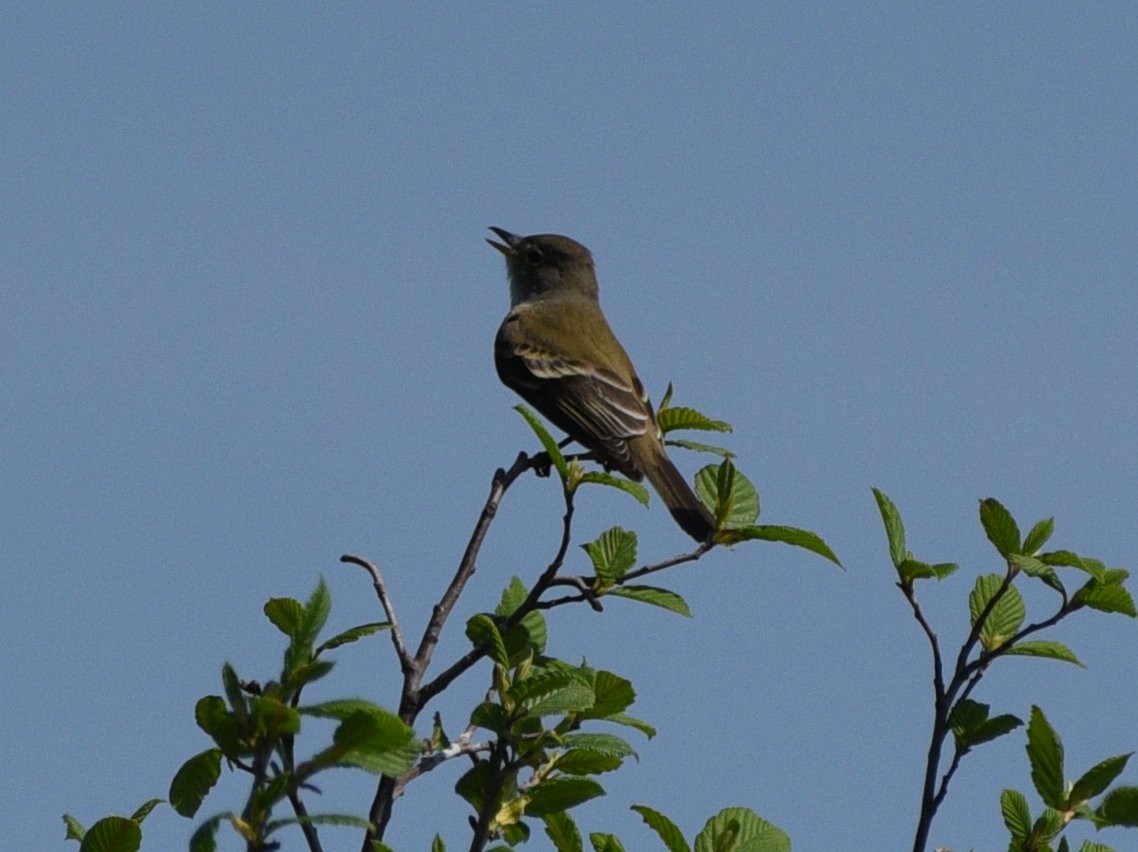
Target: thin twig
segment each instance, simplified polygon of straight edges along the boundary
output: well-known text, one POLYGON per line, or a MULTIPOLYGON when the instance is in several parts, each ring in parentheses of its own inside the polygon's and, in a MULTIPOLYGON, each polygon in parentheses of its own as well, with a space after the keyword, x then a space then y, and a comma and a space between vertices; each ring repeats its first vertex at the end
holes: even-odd
POLYGON ((397 618, 393 602, 379 567, 367 559, 351 554, 344 554, 339 558, 342 563, 353 564, 363 568, 370 574, 378 598, 387 620, 391 625, 391 634, 394 647, 400 663, 401 670, 405 675, 413 665, 413 661, 405 645, 399 622, 397 618))

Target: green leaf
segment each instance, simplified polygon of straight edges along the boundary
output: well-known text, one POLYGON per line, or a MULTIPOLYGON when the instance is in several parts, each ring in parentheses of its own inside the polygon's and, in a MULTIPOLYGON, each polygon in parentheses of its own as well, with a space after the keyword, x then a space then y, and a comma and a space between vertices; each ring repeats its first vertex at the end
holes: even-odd
POLYGON ((1081 804, 1102 793, 1125 768, 1128 761, 1133 752, 1109 758, 1101 762, 1082 775, 1074 784, 1068 797, 1069 803, 1073 805, 1081 804))
POLYGON ((78 820, 72 816, 65 813, 62 817, 66 827, 66 840, 71 840, 82 841, 86 831, 78 820))
POLYGON ((333 745, 312 758, 311 763, 316 766, 342 765, 356 767, 377 775, 382 774, 396 777, 414 765, 419 753, 419 745, 415 738, 413 730, 395 715, 377 708, 370 710, 359 710, 348 715, 339 725, 333 735, 333 745))
POLYGON ((1022 552, 1020 533, 1017 525, 1014 519, 1005 507, 993 498, 986 498, 980 502, 980 517, 982 525, 989 540, 996 548, 999 553, 1006 558, 1011 554, 1022 552))
POLYGON ((164 803, 164 800, 157 798, 152 798, 137 808, 131 816, 132 820, 141 824, 157 805, 164 803))
POLYGON ((239 723, 243 723, 247 719, 248 711, 245 699, 245 695, 241 687, 239 679, 234 668, 228 662, 223 665, 222 672, 223 687, 231 710, 239 723))
POLYGON ((528 591, 520 578, 514 575, 507 586, 503 591, 499 604, 494 613, 501 617, 507 617, 513 614, 524 601, 528 595, 528 591))
POLYGON ((663 411, 669 407, 673 396, 673 386, 670 381, 658 407, 658 411, 663 411))
POLYGON ((957 750, 962 753, 966 753, 976 746, 995 739, 1008 733, 1023 724, 1021 720, 1011 714, 1004 714, 988 719, 989 705, 965 699, 960 701, 953 707, 948 720, 950 728, 953 732, 957 750))
POLYGON ((383 715, 389 713, 384 708, 363 699, 339 699, 313 705, 303 706, 297 709, 301 714, 321 718, 330 718, 342 721, 357 712, 373 713, 379 715, 383 715))
POLYGON ((118 816, 109 816, 98 821, 86 832, 80 846, 80 852, 136 852, 141 846, 142 833, 140 825, 133 820, 118 816))
POLYGON ((504 643, 509 661, 509 667, 515 666, 522 660, 528 657, 542 654, 545 649, 547 638, 547 627, 545 619, 540 611, 532 610, 525 615, 522 619, 503 636, 504 643))
POLYGON ((185 817, 193 817, 197 812, 203 800, 215 784, 220 776, 221 750, 214 748, 202 752, 185 761, 172 780, 169 791, 169 800, 171 805, 178 814, 185 817))
POLYGON ((515 682, 509 689, 509 696, 534 716, 541 716, 586 710, 594 704, 594 696, 592 688, 581 680, 577 673, 570 671, 547 671, 534 673, 530 677, 515 682))
POLYGON ((595 775, 615 770, 621 767, 623 762, 621 758, 609 755, 582 749, 571 749, 561 754, 556 762, 556 768, 563 774, 577 776, 584 776, 595 775))
POLYGON ((790 839, 783 831, 761 819, 750 808, 732 807, 723 810, 708 820, 695 842, 695 852, 775 852, 791 852, 790 839))
POLYGON ((486 614, 479 614, 474 616, 467 622, 466 631, 467 636, 476 648, 486 646, 487 652, 493 661, 504 668, 509 668, 509 657, 502 636, 493 618, 486 614))
POLYGON ((660 838, 669 852, 690 852, 690 848, 678 826, 665 815, 644 805, 632 805, 631 809, 641 815, 644 821, 660 838))
POLYGON ((567 482, 569 478, 569 467, 557 443, 545 428, 539 418, 526 405, 518 404, 514 408, 527 422, 539 440, 563 482, 567 482))
POLYGON ((1012 554, 1007 558, 1027 575, 1039 579, 1049 586, 1062 594, 1065 594, 1065 588, 1054 569, 1036 557, 1019 554, 1012 554))
POLYGON ((571 816, 565 811, 550 813, 542 819, 545 826, 545 832, 552 842, 557 852, 583 852, 582 838, 578 829, 571 816))
POLYGON ((225 701, 220 696, 205 696, 196 703, 195 710, 195 720, 199 727, 214 740, 227 757, 238 758, 249 754, 250 750, 242 737, 235 717, 227 709, 225 701))
POLYGON ((1067 805, 1064 790, 1063 749, 1061 741, 1039 707, 1033 705, 1027 732, 1027 744, 1026 748, 1031 768, 1031 778, 1036 789, 1045 804, 1049 807, 1061 810, 1067 805))
POLYGON ((798 528, 780 525, 752 525, 723 531, 717 534, 717 541, 721 538, 729 538, 734 540, 725 543, 747 540, 762 540, 780 542, 808 550, 827 559, 840 567, 844 567, 838 558, 821 537, 812 532, 798 528))
POLYGON ((366 829, 373 825, 365 818, 350 814, 341 814, 329 813, 323 814, 308 815, 303 818, 291 817, 271 821, 266 825, 265 837, 269 836, 283 828, 304 823, 366 829))
POLYGON ((304 615, 303 605, 298 601, 292 598, 272 598, 265 603, 263 610, 268 619, 285 635, 291 638, 297 636, 300 630, 304 615))
POLYGON ((691 612, 683 598, 670 590, 656 587, 641 585, 627 585, 610 588, 605 595, 627 598, 660 607, 687 617, 691 617, 691 612))
POLYGON ((669 446, 673 446, 698 452, 710 453, 724 458, 731 459, 735 458, 736 454, 732 451, 726 448, 702 442, 698 442, 685 439, 666 439, 665 444, 669 446))
POLYGON ((1037 640, 1020 642, 1005 652, 1009 655, 1016 655, 1040 657, 1072 663, 1080 667, 1086 667, 1070 649, 1061 643, 1050 640, 1037 640))
POLYGON ((902 581, 912 582, 918 579, 934 578, 938 580, 944 579, 959 569, 959 565, 955 563, 942 563, 931 565, 908 557, 896 568, 902 581))
POLYGON ((563 742, 566 748, 583 751, 588 751, 615 757, 622 759, 629 757, 639 758, 637 753, 625 739, 614 735, 605 733, 573 733, 563 736, 563 742))
POLYGON ((759 496, 751 482, 737 470, 729 458, 718 465, 707 465, 696 474, 695 487, 696 493, 704 503, 713 508, 718 527, 744 527, 754 523, 760 512, 759 496))
POLYGON ((651 725, 641 720, 622 713, 616 713, 603 717, 606 721, 632 727, 642 732, 646 736, 651 739, 656 735, 656 729, 651 725))
POLYGON ((597 832, 592 832, 589 836, 594 852, 624 852, 624 847, 616 836, 612 834, 597 832))
POLYGON ((908 557, 908 552, 906 546, 905 532, 900 514, 895 505, 883 491, 875 487, 872 490, 881 515, 887 536, 891 559, 895 567, 900 569, 902 564, 908 557))
POLYGON ((582 546, 593 564, 597 579, 604 586, 609 586, 634 566, 637 558, 638 543, 636 534, 618 526, 610 529, 603 533, 595 540, 582 546))
POLYGON ((1138 827, 1138 787, 1127 786, 1117 788, 1109 792, 1095 813, 1100 827, 1113 826, 1138 827))
POLYGON ((263 696, 254 696, 250 702, 251 715, 254 725, 254 730, 258 733, 273 738, 298 732, 300 728, 300 715, 296 709, 279 701, 263 696))
POLYGON ((983 647, 990 652, 1003 646, 1016 632, 1022 624, 1026 614, 1026 610, 1021 596, 1016 588, 1009 584, 1004 588, 1004 578, 994 574, 979 576, 969 598, 971 625, 975 626, 989 603, 999 594, 998 598, 981 626, 980 637, 983 647))
POLYGON ((322 643, 317 650, 317 654, 357 641, 362 638, 392 628, 391 622, 374 622, 356 626, 340 633, 322 643))
POLYGON ((586 718, 605 718, 623 711, 633 704, 635 699, 635 692, 630 681, 608 671, 600 670, 595 673, 593 683, 594 700, 592 706, 584 714, 586 718))
POLYGON ((1031 819, 1029 807, 1025 796, 1018 791, 1011 789, 1005 789, 1002 793, 1000 799, 1003 820, 1013 839, 1018 840, 1024 840, 1030 831, 1031 819))
POLYGON ((966 740, 968 749, 996 739, 1010 732, 1023 725, 1022 719, 1010 714, 1002 714, 986 720, 968 732, 966 740))
POLYGON ((196 829, 189 842, 189 852, 216 852, 217 847, 216 840, 216 833, 221 821, 237 819, 235 815, 229 812, 225 812, 213 816, 206 820, 196 829))
POLYGON ((1115 583, 1101 583, 1096 580, 1092 579, 1076 592, 1072 599, 1078 605, 1109 613, 1120 613, 1132 617, 1138 617, 1134 601, 1129 591, 1119 584, 1115 583))
POLYGON ((525 809, 528 816, 543 817, 549 814, 567 810, 593 798, 604 795, 604 789, 594 780, 581 777, 549 777, 527 791, 531 799, 525 809))
POLYGON ((1037 553, 1040 549, 1050 538, 1054 530, 1054 517, 1049 517, 1036 523, 1024 541, 1022 550, 1024 554, 1033 555, 1037 553))
POLYGON ((725 433, 733 431, 731 425, 724 421, 713 420, 695 409, 687 407, 670 407, 666 409, 661 409, 657 416, 657 420, 663 433, 667 433, 675 430, 686 429, 721 432, 725 433))
POLYGON ((1037 554, 1038 558, 1046 564, 1055 566, 1072 567, 1090 573, 1081 558, 1076 554, 1072 552, 1064 550, 1037 554))
POLYGON ((649 494, 646 488, 641 484, 628 479, 597 471, 590 471, 580 475, 578 482, 583 483, 591 483, 609 486, 624 491, 632 496, 643 505, 648 506, 650 501, 649 494))

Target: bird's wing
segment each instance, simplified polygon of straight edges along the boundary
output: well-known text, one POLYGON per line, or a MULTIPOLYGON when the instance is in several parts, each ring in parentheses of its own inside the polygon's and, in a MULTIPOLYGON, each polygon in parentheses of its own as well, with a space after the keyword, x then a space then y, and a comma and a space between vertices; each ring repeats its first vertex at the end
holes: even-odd
POLYGON ((636 479, 641 478, 633 463, 627 440, 645 434, 653 423, 652 411, 644 388, 634 374, 630 382, 611 369, 581 359, 555 354, 536 344, 518 341, 508 334, 499 336, 495 362, 502 380, 573 438, 601 455, 607 464, 636 479))

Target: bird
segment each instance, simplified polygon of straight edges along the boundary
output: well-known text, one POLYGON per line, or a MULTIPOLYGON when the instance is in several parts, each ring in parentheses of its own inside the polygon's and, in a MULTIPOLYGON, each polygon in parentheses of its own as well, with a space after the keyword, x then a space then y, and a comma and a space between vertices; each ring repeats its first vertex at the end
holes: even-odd
POLYGON ((716 528, 713 516, 669 458, 654 409, 630 359, 602 313, 592 252, 576 240, 557 234, 519 236, 497 227, 489 228, 501 241, 485 240, 505 256, 511 306, 497 333, 494 348, 495 366, 500 380, 575 441, 587 448, 608 468, 638 482, 647 478, 681 529, 699 543, 708 542, 716 528))

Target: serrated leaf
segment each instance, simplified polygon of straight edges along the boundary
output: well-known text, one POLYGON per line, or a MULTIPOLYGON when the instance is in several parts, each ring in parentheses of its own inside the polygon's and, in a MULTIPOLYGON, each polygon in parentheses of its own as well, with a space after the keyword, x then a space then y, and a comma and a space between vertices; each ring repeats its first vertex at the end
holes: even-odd
POLYGON ((412 729, 393 714, 377 708, 353 712, 342 721, 333 734, 333 745, 312 758, 311 763, 317 766, 339 765, 356 767, 377 775, 382 774, 396 777, 410 768, 418 757, 419 747, 412 729))
POLYGON ((1006 558, 1011 554, 1021 552, 1021 541, 1019 529, 1013 517, 1003 505, 993 498, 986 498, 980 502, 980 517, 982 525, 989 540, 996 548, 999 553, 1006 558))
POLYGON ((195 710, 195 719, 199 727, 222 749, 223 753, 232 758, 244 756, 251 752, 243 740, 234 715, 229 712, 223 699, 218 696, 205 696, 196 703, 195 710))
POLYGON ((216 840, 216 833, 221 821, 237 819, 235 815, 229 812, 225 812, 211 817, 200 824, 191 837, 189 844, 189 852, 216 852, 217 847, 216 840))
POLYGON ((1082 560, 1078 555, 1072 552, 1063 550, 1045 553, 1041 553, 1037 555, 1040 560, 1046 564, 1056 566, 1073 567, 1083 571, 1088 571, 1082 560))
POLYGON ((504 668, 509 668, 509 657, 502 636, 493 618, 483 613, 474 616, 467 622, 466 634, 475 648, 479 648, 485 646, 489 657, 496 663, 504 668))
POLYGON ((569 478, 569 467, 557 443, 546 429, 536 414, 524 405, 518 404, 514 408, 527 422, 537 437, 563 482, 567 482, 569 478))
POLYGON ((1073 595, 1073 600, 1079 604, 1100 611, 1108 613, 1118 613, 1134 617, 1138 616, 1133 599, 1128 590, 1120 585, 1112 583, 1101 583, 1092 579, 1073 595))
POLYGON ((604 789, 594 780, 581 777, 550 777, 528 790, 529 802, 525 809, 526 815, 540 817, 557 812, 567 810, 593 798, 604 795, 604 789))
POLYGON ((1076 805, 1086 802, 1103 792, 1125 768, 1133 752, 1108 758, 1101 762, 1082 775, 1073 785, 1067 801, 1072 805, 1076 805))
POLYGON ((1049 841, 1056 836, 1063 829, 1063 816, 1057 809, 1045 808, 1041 816, 1037 818, 1032 828, 1032 833, 1035 838, 1049 841))
POLYGON ((989 705, 969 699, 961 699, 952 707, 947 720, 949 727, 957 738, 961 738, 970 730, 987 720, 990 709, 989 705))
POLYGON ((353 642, 365 637, 391 628, 391 622, 374 622, 357 626, 344 631, 322 643, 316 653, 334 649, 353 642))
POLYGON ((560 755, 556 762, 556 767, 562 774, 577 776, 585 776, 596 775, 615 770, 621 767, 623 760, 615 756, 582 749, 569 749, 560 755))
POLYGON ((137 823, 141 824, 157 805, 164 803, 164 800, 157 798, 152 798, 141 805, 133 812, 130 818, 137 823))
POLYGON ((899 569, 908 557, 908 552, 906 547, 905 532, 900 514, 895 505, 885 493, 876 487, 872 490, 882 518, 888 541, 891 559, 895 567, 899 569))
POLYGON ((626 598, 653 605, 682 615, 691 618, 691 612, 685 600, 679 595, 667 589, 643 585, 625 585, 614 587, 606 591, 606 595, 626 598))
POLYGON ((1003 820, 1013 839, 1022 840, 1026 838, 1031 828, 1031 819, 1029 807, 1025 796, 1017 790, 1005 789, 1002 793, 1000 799, 1003 820))
POLYGON ((304 607, 304 611, 300 628, 300 634, 296 639, 303 645, 310 648, 325 625, 331 609, 331 597, 326 584, 321 576, 315 589, 304 607))
POLYGON ((717 465, 707 465, 697 473, 695 483, 696 494, 705 504, 712 508, 718 527, 744 527, 754 523, 760 512, 758 493, 748 479, 736 469, 730 458, 717 465))
POLYGON ((373 825, 365 818, 350 814, 342 814, 329 813, 308 815, 303 818, 291 817, 273 820, 266 825, 265 836, 269 836, 283 828, 304 823, 366 829, 373 825))
POLYGON ((545 619, 541 612, 536 610, 531 610, 513 627, 503 636, 503 640, 509 660, 509 667, 515 666, 522 660, 527 657, 544 653, 547 639, 547 627, 545 619))
POLYGON ((708 431, 714 431, 724 433, 733 431, 731 425, 724 421, 713 420, 695 409, 688 407, 671 407, 660 410, 657 416, 657 420, 663 433, 684 429, 708 431))
POLYGON ((1050 538, 1054 530, 1054 517, 1049 517, 1036 523, 1023 542, 1023 553, 1029 555, 1035 555, 1040 549, 1050 538))
POLYGON ((516 681, 509 689, 509 697, 526 709, 530 715, 540 716, 587 710, 593 705, 594 697, 592 688, 572 672, 548 671, 534 674, 523 680, 516 681))
POLYGON ((693 451, 713 454, 728 459, 735 459, 736 453, 726 448, 715 445, 683 439, 672 438, 665 441, 665 445, 673 446, 693 451))
POLYGON ((1039 579, 1049 586, 1064 595, 1065 589, 1057 573, 1053 568, 1034 556, 1028 556, 1020 554, 1012 554, 1007 558, 1027 575, 1039 579))
POLYGON ((1049 807, 1059 810, 1065 807, 1063 760, 1063 746, 1057 734, 1051 726, 1040 708, 1033 705, 1027 732, 1027 744, 1026 748, 1031 768, 1031 778, 1036 789, 1045 804, 1049 807))
POLYGON ((629 494, 644 506, 648 506, 650 502, 649 494, 646 488, 641 484, 628 479, 597 471, 589 471, 581 475, 578 481, 582 483, 594 483, 616 488, 629 494))
POLYGON ((733 543, 746 540, 764 540, 784 543, 807 550, 823 557, 844 569, 839 559, 821 537, 810 531, 782 525, 752 525, 743 527, 720 531, 716 536, 716 540, 725 539, 733 539, 723 543, 733 543))
POLYGON ((1086 667, 1071 650, 1061 643, 1050 640, 1022 641, 1006 651, 1008 655, 1032 656, 1057 660, 1071 663, 1084 668, 1086 667))
POLYGON ((285 635, 291 638, 297 635, 300 629, 304 614, 303 605, 295 598, 272 598, 266 602, 263 608, 264 613, 271 623, 275 626, 285 635))
POLYGON ((605 531, 594 541, 586 543, 583 547, 593 564, 596 576, 602 585, 609 586, 634 566, 637 558, 638 542, 636 534, 618 526, 605 531))
POLYGON ((670 381, 667 386, 664 394, 658 407, 658 411, 663 411, 669 407, 673 396, 673 386, 670 381))
POLYGON ((969 748, 994 740, 1009 733, 1022 725, 1022 720, 1012 714, 1002 714, 986 720, 967 733, 966 742, 969 748))
POLYGON ((80 845, 80 852, 137 852, 141 846, 142 833, 140 825, 133 820, 118 816, 109 816, 98 821, 87 830, 80 845))
POLYGON ((748 808, 732 807, 723 810, 708 820, 695 841, 695 852, 727 852, 731 850, 745 850, 749 852, 791 852, 790 839, 784 832, 762 819, 748 808))
POLYGON ((942 580, 958 570, 959 566, 955 563, 947 563, 929 564, 907 557, 897 568, 898 573, 901 580, 910 582, 919 579, 934 578, 938 580, 942 580))
POLYGON ((1016 632, 1022 624, 1027 612, 1021 596, 1016 588, 1010 584, 1004 589, 1004 578, 994 574, 979 576, 969 598, 970 622, 974 627, 989 603, 999 594, 999 596, 981 627, 980 635, 981 643, 986 650, 991 651, 1002 647, 1016 632))
POLYGON ((216 783, 220 776, 221 750, 214 748, 202 752, 185 761, 172 780, 169 790, 169 800, 171 805, 178 814, 185 817, 193 817, 197 812, 205 797, 216 783))
POLYGON ((690 848, 678 826, 662 813, 643 805, 632 805, 631 809, 639 814, 647 825, 657 834, 669 852, 690 852, 690 848))
POLYGON ((616 836, 612 834, 599 832, 592 832, 589 836, 590 842, 593 848, 593 852, 625 852, 624 847, 616 836))
POLYGON ((635 702, 635 692, 630 681, 611 672, 599 669, 594 675, 593 684, 594 700, 592 706, 585 711, 584 716, 588 718, 605 718, 623 711, 635 702))
POLYGON ((621 758, 632 757, 637 758, 638 756, 636 752, 627 741, 620 737, 605 733, 572 733, 564 736, 563 741, 566 748, 586 750, 621 758))
POLYGON ((623 713, 615 713, 603 717, 605 721, 623 725, 637 729, 650 739, 656 736, 657 731, 653 726, 644 721, 623 713))
POLYGON ((1113 826, 1138 827, 1138 787, 1130 786, 1115 788, 1107 794, 1102 803, 1095 813, 1100 827, 1113 826))
POLYGON ((336 719, 341 721, 358 712, 374 713, 380 715, 388 713, 385 709, 369 701, 362 699, 339 699, 312 705, 302 706, 297 709, 301 714, 315 717, 336 719))
POLYGON ((78 820, 69 814, 65 813, 62 817, 66 828, 66 840, 82 841, 86 831, 78 820))
POLYGON ((520 578, 515 575, 511 578, 510 582, 503 591, 499 604, 494 613, 502 618, 513 614, 524 601, 528 594, 528 590, 520 578))
POLYGON ((550 813, 542 818, 545 828, 545 832, 558 852, 583 852, 582 838, 578 829, 571 816, 565 811, 550 813))

